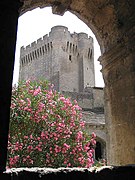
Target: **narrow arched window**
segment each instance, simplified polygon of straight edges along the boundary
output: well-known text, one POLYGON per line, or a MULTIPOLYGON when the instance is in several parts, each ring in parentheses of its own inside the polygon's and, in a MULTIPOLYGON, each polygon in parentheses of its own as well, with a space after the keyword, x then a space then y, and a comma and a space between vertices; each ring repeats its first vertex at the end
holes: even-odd
POLYGON ((98 141, 96 142, 95 155, 95 159, 97 160, 102 159, 102 146, 100 142, 98 141))
POLYGON ((39 58, 39 49, 37 49, 37 55, 39 58))
POLYGON ((43 56, 45 52, 44 47, 45 46, 42 46, 42 50, 43 54, 43 56))
POLYGON ((70 43, 70 53, 72 49, 72 43, 70 43))
POLYGON ((75 51, 75 45, 73 43, 73 54, 75 51))
POLYGON ((42 55, 42 50, 40 46, 40 55, 42 55))
POLYGON ((67 42, 67 46, 66 51, 68 51, 69 46, 69 42, 67 42))
POLYGON ((37 60, 37 53, 35 49, 35 57, 37 60))
POLYGON ((47 53, 47 46, 45 44, 45 50, 47 53))
POLYGON ((32 54, 33 60, 35 57, 34 56, 34 52, 32 52, 32 54))
POLYGON ((69 59, 72 63, 72 57, 73 56, 69 55, 69 59))
POLYGON ((53 47, 52 42, 50 42, 51 50, 53 47))
POLYGON ((50 49, 49 43, 48 42, 48 52, 50 49))

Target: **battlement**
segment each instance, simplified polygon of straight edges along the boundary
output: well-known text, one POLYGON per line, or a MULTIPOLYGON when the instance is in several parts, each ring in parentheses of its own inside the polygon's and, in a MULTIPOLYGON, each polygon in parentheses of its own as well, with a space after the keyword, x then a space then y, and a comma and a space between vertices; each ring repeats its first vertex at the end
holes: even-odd
POLYGON ((43 39, 44 38, 40 38, 37 40, 37 44, 40 43, 42 43, 43 39))
POLYGON ((36 41, 35 41, 31 43, 31 47, 37 46, 36 45, 36 41))
POLYGON ((25 52, 33 50, 34 46, 36 48, 40 45, 46 43, 44 42, 48 42, 48 39, 49 37, 50 36, 46 35, 40 38, 36 41, 35 41, 25 47, 23 45, 20 50, 21 52, 21 54, 25 52))
POLYGON ((61 38, 62 34, 61 33, 67 34, 66 35, 66 37, 64 37, 65 42, 70 42, 72 43, 78 39, 78 40, 80 39, 85 41, 86 40, 90 42, 91 43, 93 43, 93 39, 92 37, 88 37, 88 34, 84 33, 83 32, 79 33, 74 32, 73 34, 69 32, 67 27, 63 26, 55 26, 53 27, 52 27, 50 32, 42 37, 41 37, 35 41, 28 45, 26 47, 22 46, 20 52, 21 50, 21 56, 25 55, 28 53, 26 52, 32 51, 32 50, 37 48, 42 45, 47 44, 48 47, 48 43, 52 42, 52 38, 54 42, 55 38, 57 38, 57 35, 55 34, 59 34, 61 38))

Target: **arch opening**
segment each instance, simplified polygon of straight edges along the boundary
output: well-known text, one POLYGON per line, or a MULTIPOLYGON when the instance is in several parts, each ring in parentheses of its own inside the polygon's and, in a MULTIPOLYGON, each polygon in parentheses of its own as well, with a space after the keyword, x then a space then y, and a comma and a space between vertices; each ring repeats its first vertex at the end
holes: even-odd
MULTIPOLYGON (((93 50, 94 56, 95 73, 96 81, 96 86, 100 87, 104 87, 104 83, 102 75, 103 74, 99 71, 101 70, 101 66, 99 62, 98 63, 98 59, 101 54, 99 45, 96 38, 88 26, 76 16, 69 12, 66 12, 65 15, 61 17, 62 16, 54 15, 53 15, 51 11, 51 7, 46 7, 42 9, 41 9, 34 7, 33 6, 33 10, 27 12, 28 9, 26 9, 20 17, 18 23, 18 30, 16 51, 15 66, 13 84, 15 84, 18 80, 19 68, 18 70, 19 65, 19 61, 18 61, 20 54, 20 47, 22 46, 26 46, 32 42, 34 44, 33 40, 35 40, 39 38, 44 36, 44 35, 49 33, 52 26, 54 26, 57 24, 54 22, 60 21, 60 25, 62 25, 67 26, 69 30, 71 33, 75 32, 79 33, 80 32, 84 32, 93 37, 94 39, 94 52, 93 50), (43 24, 45 24, 44 19, 43 17, 47 17, 47 31, 44 27, 43 24), (22 38, 23 35, 24 37, 24 33, 26 35, 27 33, 27 37, 26 38, 22 38), (34 20, 30 18, 34 15, 35 19, 34 20), (36 27, 41 27, 40 30, 35 30, 38 28, 36 27), (80 21, 83 25, 79 25, 80 21), (31 36, 31 34, 35 34, 33 33, 37 34, 31 36), (37 16, 38 14, 38 18, 36 18, 36 14, 37 16), (74 25, 72 24, 76 24, 76 28, 74 25), (65 16, 65 23, 64 21, 64 17, 65 16), (61 20, 58 20, 58 16, 59 18, 61 20), (44 12, 42 11, 46 11, 46 13, 44 12), (49 18, 50 16, 50 20, 48 20, 49 18), (70 22, 69 20, 68 20, 66 19, 70 19, 70 22), (22 27, 26 27, 25 29, 22 27), (71 21, 71 19, 72 19, 74 20, 71 21), (27 23, 25 22, 26 20, 27 22, 27 23), (83 26, 83 28, 80 27, 83 26), (29 18, 24 18, 27 17, 29 18), (76 22, 78 23, 73 23, 76 22), (31 25, 31 30, 30 28, 31 25), (28 31, 26 30, 29 29, 28 31), (37 26, 36 24, 37 22, 37 26)), ((92 48, 90 52, 88 51, 89 56, 87 57, 92 57, 92 48)), ((48 45, 45 45, 45 49, 46 47, 48 45)), ((76 46, 74 45, 73 45, 74 47, 76 46)))
MULTIPOLYGON (((41 47, 36 50, 35 50, 36 53, 35 55, 37 60, 38 59, 40 55, 45 54, 41 52, 41 53, 40 52, 41 51, 41 47), (39 54, 41 54, 39 55, 39 54)), ((89 47, 88 47, 88 52, 87 52, 87 55, 90 60, 92 56, 94 54, 89 52, 89 47), (88 53, 90 53, 90 55, 88 56, 88 53)), ((72 48, 72 43, 69 42, 69 50, 71 54, 73 48, 72 48)), ((50 46, 49 46, 49 43, 47 43, 47 45, 46 45, 48 49, 49 49, 50 46)), ((51 47, 53 47, 53 42, 51 42, 51 47)), ((39 42, 42 41, 39 39, 36 41, 39 42)), ((73 91, 75 92, 76 90, 74 87, 73 91)), ((71 55, 70 56, 69 60, 71 60, 71 55)), ((90 69, 88 67, 86 68, 88 70, 90 69)), ((89 83, 87 83, 87 86, 89 86, 89 83)), ((78 47, 76 45, 73 46, 78 47)), ((82 33, 85 36, 85 34, 82 33)), ((76 48, 76 51, 77 51, 77 48, 76 48)), ((49 53, 49 50, 48 50, 48 53, 49 53)), ((29 47, 27 47, 28 49, 29 47)), ((91 52, 93 51, 91 50, 91 52)), ((34 42, 32 43, 33 44, 34 42)), ((74 50, 73 50, 74 53, 74 50)), ((65 33, 65 31, 64 32, 65 33)), ((88 28, 89 29, 89 28, 88 28)), ((43 37, 44 38, 44 37, 43 37)), ((67 45, 67 44, 66 44, 67 45)), ((64 50, 64 49, 63 49, 64 50)), ((29 56, 29 55, 28 56, 29 56)), ((26 56, 27 57, 27 56, 26 56)))

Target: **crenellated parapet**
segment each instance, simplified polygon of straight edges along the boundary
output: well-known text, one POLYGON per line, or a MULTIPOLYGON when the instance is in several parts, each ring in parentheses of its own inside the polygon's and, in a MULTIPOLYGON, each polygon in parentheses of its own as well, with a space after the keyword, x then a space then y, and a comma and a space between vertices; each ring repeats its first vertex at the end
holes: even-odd
POLYGON ((33 42, 29 45, 25 47, 23 46, 21 47, 20 54, 20 66, 22 67, 26 65, 34 60, 38 59, 39 58, 45 54, 49 53, 52 50, 53 46, 52 48, 52 42, 49 41, 49 39, 48 35, 44 35, 46 36, 43 36, 43 38, 39 38, 38 40, 33 42))
POLYGON ((77 53, 81 53, 81 51, 87 51, 88 58, 90 58, 92 57, 93 49, 93 38, 88 36, 86 33, 75 33, 75 32, 72 34, 69 32, 67 27, 63 26, 54 26, 56 27, 52 27, 50 32, 37 40, 26 46, 27 47, 22 46, 20 52, 20 64, 21 68, 29 63, 34 60, 40 58, 40 56, 44 56, 46 54, 50 53, 51 50, 52 52, 53 46, 54 43, 56 49, 59 45, 59 42, 60 40, 63 50, 64 51, 68 52, 69 54, 73 53, 71 54, 77 55, 77 53))

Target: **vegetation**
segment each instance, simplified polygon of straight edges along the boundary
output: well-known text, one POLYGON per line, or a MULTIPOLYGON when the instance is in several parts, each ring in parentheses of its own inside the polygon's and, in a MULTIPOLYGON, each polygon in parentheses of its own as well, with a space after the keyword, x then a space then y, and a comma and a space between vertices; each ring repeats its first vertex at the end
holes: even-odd
POLYGON ((32 167, 36 166, 41 167, 51 167, 55 168, 60 167, 84 167, 88 168, 92 166, 94 162, 93 157, 94 149, 93 147, 96 143, 95 138, 96 136, 93 132, 91 136, 86 133, 85 128, 84 129, 85 124, 82 120, 82 116, 81 109, 78 105, 76 101, 71 102, 70 98, 66 98, 61 94, 55 91, 52 85, 45 81, 39 82, 32 81, 34 82, 28 81, 19 83, 18 87, 14 87, 12 93, 11 109, 9 138, 8 147, 8 157, 7 166, 8 168, 17 167, 32 167))

